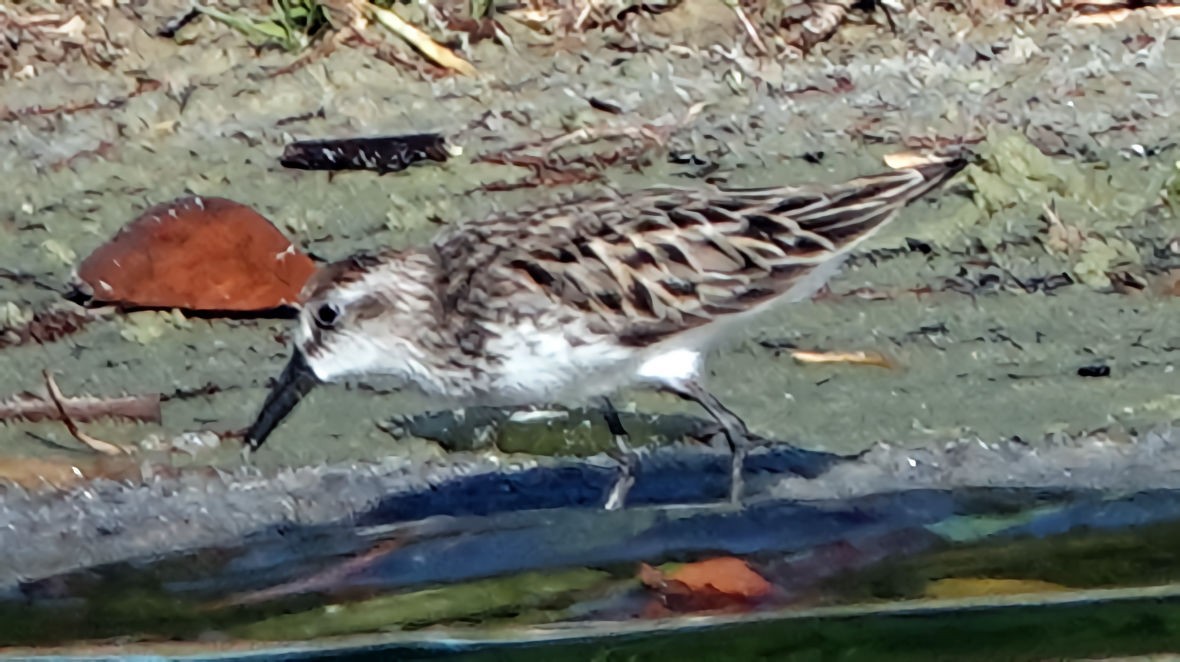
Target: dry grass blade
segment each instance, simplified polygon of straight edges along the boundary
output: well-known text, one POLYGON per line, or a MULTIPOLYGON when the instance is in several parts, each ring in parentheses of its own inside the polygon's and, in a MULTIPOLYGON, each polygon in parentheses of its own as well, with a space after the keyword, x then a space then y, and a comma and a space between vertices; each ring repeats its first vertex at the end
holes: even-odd
POLYGON ((792 358, 803 364, 836 364, 865 365, 886 368, 892 368, 896 367, 894 362, 880 352, 870 351, 836 351, 830 352, 797 350, 791 352, 792 358))
POLYGON ((923 167, 944 159, 937 154, 923 153, 909 150, 905 151, 892 153, 884 156, 882 160, 889 167, 895 169, 905 169, 923 167))
POLYGON ((751 40, 760 54, 767 54, 769 51, 756 28, 751 21, 738 0, 727 0, 726 4, 733 10, 744 30, 751 40))
POLYGON ((375 21, 409 43, 434 63, 466 76, 476 76, 477 72, 473 65, 459 57, 449 49, 439 44, 421 30, 405 21, 392 11, 370 4, 368 9, 375 21))
POLYGON ((82 431, 70 416, 65 407, 63 395, 55 381, 51 371, 45 368, 42 372, 45 380, 49 395, 57 409, 61 419, 74 438, 95 451, 108 455, 118 455, 131 454, 131 450, 119 445, 97 439, 82 431))

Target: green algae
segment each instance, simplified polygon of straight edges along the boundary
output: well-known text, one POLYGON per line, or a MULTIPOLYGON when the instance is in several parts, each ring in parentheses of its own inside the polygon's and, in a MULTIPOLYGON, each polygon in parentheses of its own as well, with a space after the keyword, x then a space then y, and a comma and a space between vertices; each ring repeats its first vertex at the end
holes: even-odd
POLYGON ((509 577, 489 579, 380 597, 353 603, 331 605, 304 612, 278 616, 231 630, 232 634, 243 638, 284 640, 313 638, 408 627, 412 625, 519 614, 540 609, 559 609, 573 602, 577 595, 610 580, 610 574, 585 568, 554 572, 527 572, 509 577))
POLYGON ((1096 289, 1110 288, 1109 273, 1128 268, 1142 269, 1143 261, 1137 246, 1124 233, 1158 202, 1165 172, 1159 163, 1146 173, 1130 164, 1105 161, 1091 163, 1051 158, 1040 152, 1026 137, 1013 131, 995 129, 981 150, 983 158, 966 169, 964 176, 973 191, 973 206, 962 207, 953 215, 956 226, 973 226, 972 238, 992 252, 1005 253, 1006 244, 1031 238, 1045 247, 1076 280, 1096 289), (1068 241, 1052 236, 1052 232, 1066 233, 1068 241))

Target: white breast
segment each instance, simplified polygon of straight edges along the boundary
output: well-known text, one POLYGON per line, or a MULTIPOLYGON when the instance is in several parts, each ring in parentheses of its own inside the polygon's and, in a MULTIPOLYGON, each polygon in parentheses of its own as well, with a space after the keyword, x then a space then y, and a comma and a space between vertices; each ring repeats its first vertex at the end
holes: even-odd
POLYGON ((642 358, 635 349, 622 346, 607 337, 593 335, 583 328, 538 329, 536 324, 528 322, 496 330, 486 349, 490 355, 502 357, 493 371, 489 398, 496 401, 488 404, 531 404, 583 399, 609 394, 635 380, 635 368, 642 358))
POLYGON ((535 324, 527 323, 502 330, 488 343, 488 353, 503 357, 491 376, 491 391, 483 404, 502 405, 517 405, 586 400, 598 396, 608 396, 620 389, 634 385, 655 386, 677 384, 696 379, 701 368, 703 348, 709 339, 705 329, 680 336, 673 340, 653 347, 639 348, 623 346, 607 336, 595 336, 582 328, 538 329, 535 324))

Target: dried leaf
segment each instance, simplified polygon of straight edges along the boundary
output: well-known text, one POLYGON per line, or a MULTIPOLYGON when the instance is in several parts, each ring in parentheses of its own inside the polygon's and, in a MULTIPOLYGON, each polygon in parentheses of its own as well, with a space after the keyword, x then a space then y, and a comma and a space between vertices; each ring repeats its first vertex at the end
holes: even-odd
POLYGON ((640 581, 658 594, 657 600, 649 604, 643 611, 644 618, 661 618, 676 613, 727 611, 748 611, 756 601, 769 595, 774 587, 739 558, 723 557, 678 566, 667 572, 642 563, 638 574, 640 581))
POLYGON ((222 198, 188 197, 153 207, 123 228, 112 240, 99 247, 79 265, 74 281, 76 289, 98 302, 120 304, 124 306, 192 310, 237 311, 263 311, 294 303, 316 266, 273 225, 250 207, 222 198))
POLYGON ((721 557, 682 565, 667 574, 667 578, 681 582, 693 591, 712 589, 728 595, 746 598, 761 598, 771 593, 772 585, 760 575, 753 571, 745 561, 732 557, 721 557))

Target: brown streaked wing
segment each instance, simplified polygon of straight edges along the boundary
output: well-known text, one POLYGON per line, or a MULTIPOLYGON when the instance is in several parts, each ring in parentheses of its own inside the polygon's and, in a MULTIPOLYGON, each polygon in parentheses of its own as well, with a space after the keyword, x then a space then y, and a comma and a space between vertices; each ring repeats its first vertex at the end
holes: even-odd
POLYGON ((487 314, 493 299, 509 298, 523 290, 541 295, 553 303, 591 316, 593 325, 641 346, 706 323, 718 317, 745 311, 786 292, 810 271, 836 257, 890 219, 901 207, 942 183, 966 164, 959 160, 949 161, 865 177, 833 186, 742 189, 653 189, 629 195, 588 198, 541 209, 499 215, 457 227, 434 243, 444 269, 444 307, 465 316, 487 314))

